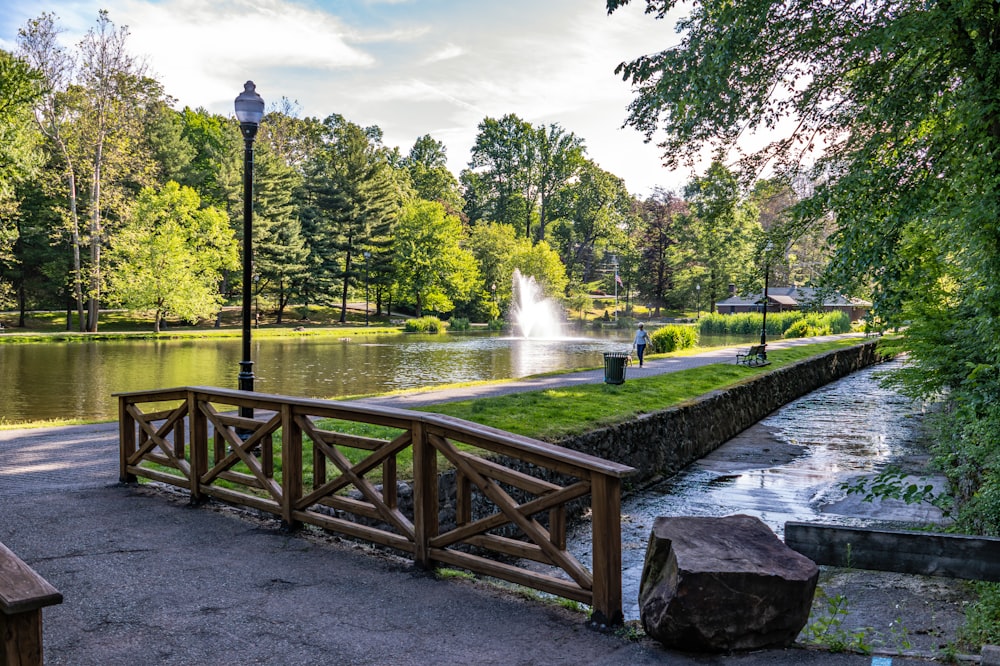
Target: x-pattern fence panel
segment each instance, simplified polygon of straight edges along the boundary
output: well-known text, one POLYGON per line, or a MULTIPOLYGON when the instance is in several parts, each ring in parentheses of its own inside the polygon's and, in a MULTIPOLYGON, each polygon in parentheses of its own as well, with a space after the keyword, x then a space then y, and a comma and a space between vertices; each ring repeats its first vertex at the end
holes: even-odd
POLYGON ((446 416, 374 406, 200 387, 118 394, 120 421, 120 478, 132 482, 139 476, 188 489, 194 501, 210 497, 276 514, 289 526, 306 523, 409 553, 418 565, 449 564, 592 605, 595 622, 621 623, 620 481, 632 468, 542 442, 446 416), (592 570, 588 570, 566 547, 567 516, 586 507, 591 511, 592 570), (520 564, 525 560, 543 563, 552 571, 542 572, 520 564), (448 504, 455 519, 439 523, 439 512, 448 504), (234 415, 240 407, 253 409, 254 419, 234 415))

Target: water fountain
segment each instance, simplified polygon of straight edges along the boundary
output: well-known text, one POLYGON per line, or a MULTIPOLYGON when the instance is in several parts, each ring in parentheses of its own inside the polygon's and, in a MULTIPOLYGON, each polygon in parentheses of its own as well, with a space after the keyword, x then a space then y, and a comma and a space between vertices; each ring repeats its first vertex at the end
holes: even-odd
POLYGON ((513 304, 511 312, 512 321, 518 333, 524 338, 547 339, 555 339, 563 337, 561 312, 555 301, 546 297, 533 276, 525 276, 516 268, 513 274, 513 304))

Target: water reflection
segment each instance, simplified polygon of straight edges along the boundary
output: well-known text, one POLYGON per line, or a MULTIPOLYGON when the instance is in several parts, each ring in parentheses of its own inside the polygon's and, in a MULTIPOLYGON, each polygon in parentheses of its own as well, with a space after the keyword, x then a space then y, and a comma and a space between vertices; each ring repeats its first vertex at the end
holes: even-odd
MULTIPOLYGON (((513 378, 579 367, 601 367, 603 351, 619 351, 631 344, 623 332, 559 340, 532 340, 491 334, 433 336, 427 335, 399 335, 341 338, 311 336, 255 339, 252 345, 257 391, 322 398, 334 398, 451 383, 513 378)), ((242 343, 238 338, 182 340, 138 340, 20 345, 0 344, 0 420, 10 422, 71 418, 112 420, 118 416, 112 393, 190 385, 203 385, 235 388, 242 343)))

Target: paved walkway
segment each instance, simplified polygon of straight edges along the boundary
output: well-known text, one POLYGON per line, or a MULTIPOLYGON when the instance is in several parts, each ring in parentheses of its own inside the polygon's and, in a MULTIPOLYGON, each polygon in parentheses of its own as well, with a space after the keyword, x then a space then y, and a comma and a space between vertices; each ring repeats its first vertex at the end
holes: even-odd
MULTIPOLYGON (((184 495, 161 489, 117 485, 117 433, 115 423, 88 426, 0 431, 0 539, 64 594, 65 603, 44 610, 46 663, 80 666, 130 664, 236 665, 391 664, 633 664, 846 665, 888 664, 869 657, 793 649, 727 656, 694 656, 668 651, 649 639, 638 642, 586 629, 582 615, 484 584, 460 579, 438 580, 413 568, 408 561, 307 528, 289 535, 275 521, 213 504, 190 508, 184 495)), ((629 378, 732 358, 731 352, 650 362, 645 369, 629 369, 629 378)), ((534 388, 560 381, 559 377, 513 383, 534 388)), ((921 660, 893 658, 895 666, 927 663, 921 660)), ((398 396, 388 402, 403 405, 410 396, 398 396)), ((437 399, 457 399, 450 391, 442 391, 437 399)), ((562 381, 581 381, 579 376, 563 376, 562 381)), ((507 386, 489 388, 491 392, 512 390, 507 386)))

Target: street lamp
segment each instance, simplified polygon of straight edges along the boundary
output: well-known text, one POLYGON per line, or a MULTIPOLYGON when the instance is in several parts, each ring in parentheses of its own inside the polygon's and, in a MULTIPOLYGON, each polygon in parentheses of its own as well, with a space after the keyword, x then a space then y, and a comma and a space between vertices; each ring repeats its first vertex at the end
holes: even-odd
POLYGON ((773 247, 772 243, 769 241, 764 248, 764 265, 765 269, 764 274, 763 309, 762 316, 762 325, 760 343, 762 347, 761 354, 762 359, 766 361, 766 321, 768 301, 769 257, 773 247))
POLYGON ((700 284, 695 284, 696 291, 697 313, 696 320, 700 321, 700 284))
POLYGON ((364 251, 363 254, 365 261, 365 290, 366 296, 365 319, 366 328, 369 324, 369 262, 371 255, 370 251, 364 251))
MULTIPOLYGON (((238 388, 242 391, 254 391, 254 380, 253 363, 251 359, 251 327, 252 249, 253 159, 253 143, 264 112, 264 101, 256 92, 254 83, 247 80, 244 90, 235 100, 235 111, 244 140, 244 168, 243 191, 244 214, 243 237, 243 289, 242 312, 242 357, 238 379, 238 388)), ((240 417, 253 418, 253 407, 240 407, 240 417)))

